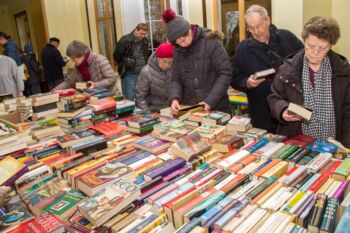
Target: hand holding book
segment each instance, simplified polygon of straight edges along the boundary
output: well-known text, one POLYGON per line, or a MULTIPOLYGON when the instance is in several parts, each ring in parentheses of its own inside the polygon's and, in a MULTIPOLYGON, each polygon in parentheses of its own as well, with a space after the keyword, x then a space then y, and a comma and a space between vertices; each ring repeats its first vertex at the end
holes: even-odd
POLYGON ((301 121, 302 119, 296 115, 291 113, 292 112, 289 112, 287 108, 283 111, 282 116, 283 120, 287 122, 294 122, 301 121))

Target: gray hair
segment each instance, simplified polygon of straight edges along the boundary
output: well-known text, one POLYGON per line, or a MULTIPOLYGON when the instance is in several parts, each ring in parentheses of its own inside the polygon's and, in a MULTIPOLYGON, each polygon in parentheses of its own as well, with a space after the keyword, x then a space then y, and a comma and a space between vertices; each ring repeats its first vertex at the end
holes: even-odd
POLYGON ((76 40, 74 40, 68 45, 66 51, 66 55, 69 57, 81 57, 88 53, 91 50, 87 45, 80 41, 76 40))
POLYGON ((246 10, 245 17, 246 18, 253 13, 258 13, 262 18, 267 19, 268 19, 269 16, 267 10, 263 7, 259 5, 252 5, 246 10))

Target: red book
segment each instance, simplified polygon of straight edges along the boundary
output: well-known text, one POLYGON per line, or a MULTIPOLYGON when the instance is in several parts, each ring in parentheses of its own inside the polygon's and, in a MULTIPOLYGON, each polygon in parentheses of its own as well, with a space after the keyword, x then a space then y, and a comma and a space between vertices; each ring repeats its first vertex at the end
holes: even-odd
POLYGON ((328 180, 329 176, 326 174, 321 174, 312 184, 308 189, 309 191, 314 192, 315 192, 328 180))
POLYGON ((241 146, 240 150, 247 150, 253 146, 261 140, 256 139, 246 144, 242 147, 241 146))
POLYGON ((114 100, 108 99, 103 99, 105 100, 97 101, 93 102, 88 105, 94 112, 99 111, 110 108, 116 107, 116 102, 114 100))
POLYGON ((329 167, 328 166, 324 172, 323 171, 319 172, 327 175, 330 176, 332 176, 332 175, 337 168, 339 167, 342 162, 342 160, 336 160, 338 161, 334 161, 329 167))
POLYGON ((283 143, 288 144, 299 145, 301 147, 305 147, 310 144, 314 142, 316 139, 312 137, 304 135, 297 135, 284 141, 283 143))
POLYGON ((128 128, 127 127, 127 126, 122 125, 115 122, 106 122, 98 124, 91 126, 89 127, 95 130, 107 137, 113 136, 117 135, 121 133, 128 128))
POLYGON ((56 217, 53 214, 49 213, 43 213, 45 214, 39 216, 20 225, 14 229, 8 232, 11 233, 39 233, 60 232, 64 232, 64 224, 56 217))
POLYGON ((70 96, 76 94, 77 91, 75 89, 71 88, 70 89, 58 90, 53 90, 52 93, 56 93, 59 94, 60 97, 70 96))

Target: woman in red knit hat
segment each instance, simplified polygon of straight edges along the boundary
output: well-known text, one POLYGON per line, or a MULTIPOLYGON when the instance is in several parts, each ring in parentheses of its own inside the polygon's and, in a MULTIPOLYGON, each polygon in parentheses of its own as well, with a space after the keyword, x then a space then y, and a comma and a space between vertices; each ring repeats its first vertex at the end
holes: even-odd
POLYGON ((174 50, 172 44, 166 42, 161 44, 151 56, 148 60, 148 64, 141 70, 136 86, 136 105, 144 111, 153 112, 159 111, 160 109, 168 106, 169 87, 171 66, 172 68, 173 54, 174 50))

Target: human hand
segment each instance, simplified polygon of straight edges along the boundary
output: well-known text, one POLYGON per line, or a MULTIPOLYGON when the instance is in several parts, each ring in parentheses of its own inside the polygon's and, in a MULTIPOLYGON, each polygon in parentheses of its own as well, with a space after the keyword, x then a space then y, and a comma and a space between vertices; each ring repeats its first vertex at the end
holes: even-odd
POLYGON ((87 82, 88 86, 87 84, 87 89, 93 89, 95 87, 95 83, 90 81, 87 82))
POLYGON ((256 79, 256 75, 254 73, 252 76, 251 74, 247 80, 247 83, 246 83, 249 89, 250 88, 254 88, 256 87, 266 80, 266 78, 264 78, 256 79))
POLYGON ((179 101, 177 99, 173 99, 171 105, 171 114, 174 115, 178 115, 178 114, 180 107, 179 101))
POLYGON ((8 194, 10 193, 11 189, 10 187, 6 186, 0 186, 0 206, 1 206, 5 203, 7 198, 8 198, 8 194))
POLYGON ((293 114, 290 114, 287 109, 283 111, 282 116, 283 120, 287 122, 295 122, 303 120, 297 116, 293 114))
POLYGON ((204 110, 205 112, 209 112, 213 109, 210 108, 212 107, 207 104, 208 103, 203 102, 198 103, 201 104, 205 105, 204 106, 204 110))

